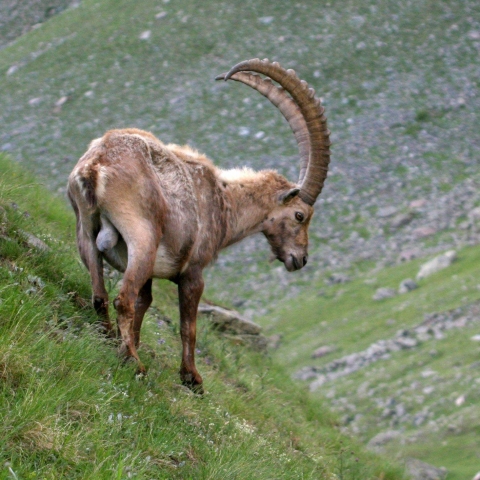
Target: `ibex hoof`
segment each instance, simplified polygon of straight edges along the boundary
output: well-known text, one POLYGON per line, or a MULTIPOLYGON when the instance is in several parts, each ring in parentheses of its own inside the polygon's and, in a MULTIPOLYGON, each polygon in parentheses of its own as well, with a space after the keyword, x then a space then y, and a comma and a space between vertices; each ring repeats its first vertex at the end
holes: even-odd
POLYGON ((183 385, 191 390, 194 394, 199 395, 203 395, 204 391, 202 381, 199 382, 198 379, 195 378, 193 374, 189 373, 181 376, 182 382, 183 385))
POLYGON ((182 384, 189 389, 196 395, 203 396, 204 394, 204 389, 202 384, 193 383, 191 382, 187 382, 183 381, 182 384))
POLYGON ((110 326, 110 327, 103 325, 102 326, 102 333, 109 339, 117 339, 118 337, 118 336, 115 330, 110 326))

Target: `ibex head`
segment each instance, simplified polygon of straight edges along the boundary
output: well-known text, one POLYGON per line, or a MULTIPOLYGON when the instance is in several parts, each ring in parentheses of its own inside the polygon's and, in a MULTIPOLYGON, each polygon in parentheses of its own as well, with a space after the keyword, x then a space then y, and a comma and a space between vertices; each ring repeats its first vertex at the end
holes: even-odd
POLYGON ((263 223, 262 230, 270 245, 275 258, 283 262, 288 271, 294 271, 300 269, 306 265, 308 257, 308 228, 314 209, 299 198, 299 188, 294 188, 280 196, 279 201, 279 205, 271 211, 267 218, 263 223))
POLYGON ((330 143, 324 110, 319 99, 315 95, 315 91, 304 81, 299 79, 294 70, 286 70, 277 63, 266 60, 253 59, 239 63, 228 72, 218 76, 217 80, 236 80, 253 88, 270 100, 280 111, 289 124, 296 139, 300 155, 300 173, 297 185, 288 190, 278 193, 278 205, 272 210, 262 225, 262 229, 272 249, 274 256, 285 264, 287 271, 300 270, 308 261, 308 228, 313 212, 313 206, 323 187, 327 174, 330 154, 329 149, 330 143), (252 71, 265 75, 264 79, 252 71), (272 80, 280 85, 273 84, 272 80))

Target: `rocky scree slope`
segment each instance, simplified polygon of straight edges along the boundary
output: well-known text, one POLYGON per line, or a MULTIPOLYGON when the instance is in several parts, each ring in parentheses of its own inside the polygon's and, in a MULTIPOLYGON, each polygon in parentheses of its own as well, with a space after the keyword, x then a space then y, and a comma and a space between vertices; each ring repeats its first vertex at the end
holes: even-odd
POLYGON ((69 7, 79 6, 80 0, 23 0, 20 2, 16 0, 3 0, 0 4, 0 49, 4 48, 10 43, 33 28, 39 28, 40 24, 69 7))

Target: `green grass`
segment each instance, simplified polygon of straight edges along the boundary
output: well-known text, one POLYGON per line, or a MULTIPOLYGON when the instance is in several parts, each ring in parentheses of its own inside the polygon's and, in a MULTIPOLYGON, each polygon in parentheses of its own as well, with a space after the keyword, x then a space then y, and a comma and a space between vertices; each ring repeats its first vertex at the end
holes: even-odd
POLYGON ((0 403, 0 479, 36 479, 187 478, 224 479, 292 478, 402 479, 399 469, 366 452, 358 443, 339 433, 337 417, 329 413, 323 402, 313 401, 305 390, 290 382, 284 370, 267 355, 255 353, 217 337, 205 324, 201 324, 198 342, 198 364, 204 378, 207 392, 202 398, 180 386, 178 375, 180 352, 176 293, 172 285, 164 281, 156 285, 156 306, 146 317, 140 354, 148 368, 148 376, 140 382, 134 378, 134 365, 121 363, 117 356, 115 346, 98 334, 93 312, 89 304, 90 290, 88 275, 79 260, 73 241, 74 219, 67 207, 4 157, 0 156, 0 403), (39 250, 27 242, 26 232, 43 240, 49 247, 48 251, 39 250), (173 320, 171 325, 164 320, 166 315, 173 320))

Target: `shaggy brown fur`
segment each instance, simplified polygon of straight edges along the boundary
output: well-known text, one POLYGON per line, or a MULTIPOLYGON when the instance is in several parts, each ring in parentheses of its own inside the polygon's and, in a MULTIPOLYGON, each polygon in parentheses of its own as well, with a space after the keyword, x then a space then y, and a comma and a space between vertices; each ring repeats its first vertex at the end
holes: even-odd
POLYGON ((108 131, 102 138, 93 141, 69 177, 68 194, 77 217, 77 239, 80 256, 92 275, 93 303, 108 333, 112 328, 108 315, 108 298, 103 279, 103 259, 124 273, 122 287, 114 303, 118 316, 118 327, 122 342, 123 355, 137 359, 140 373, 145 371, 137 353, 143 316, 151 303, 151 277, 166 278, 178 284, 179 294, 183 351, 180 373, 183 382, 198 392, 203 381, 194 364, 196 312, 203 289, 202 269, 215 259, 220 250, 254 233, 262 232, 266 236, 276 258, 283 262, 289 271, 303 267, 307 258, 308 235, 306 231, 314 209, 298 198, 298 188, 274 171, 220 170, 207 158, 190 148, 164 144, 148 132, 134 129, 108 131))

